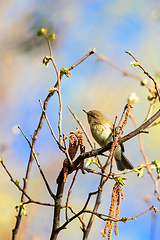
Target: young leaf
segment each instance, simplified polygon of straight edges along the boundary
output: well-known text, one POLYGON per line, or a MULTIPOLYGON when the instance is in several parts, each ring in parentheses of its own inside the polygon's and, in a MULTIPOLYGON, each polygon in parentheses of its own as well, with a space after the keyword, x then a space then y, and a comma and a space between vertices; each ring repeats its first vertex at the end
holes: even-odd
POLYGON ((45 56, 43 59, 43 64, 48 67, 49 62, 51 58, 49 57, 51 56, 45 56))
POLYGON ((93 163, 93 164, 97 164, 98 161, 97 158, 92 157, 88 159, 85 165, 86 168, 93 163))
POLYGON ((139 62, 130 62, 130 65, 133 66, 139 66, 139 62))
POLYGON ((60 73, 61 73, 65 74, 68 78, 72 75, 71 74, 68 70, 67 68, 62 68, 61 70, 60 68, 60 73))
POLYGON ((37 32, 37 36, 42 36, 47 34, 47 29, 45 28, 43 28, 37 32))
POLYGON ((118 182, 123 186, 127 183, 124 182, 125 178, 116 177, 116 181, 118 182))
POLYGON ((51 92, 54 92, 58 90, 57 88, 52 88, 47 91, 51 92))

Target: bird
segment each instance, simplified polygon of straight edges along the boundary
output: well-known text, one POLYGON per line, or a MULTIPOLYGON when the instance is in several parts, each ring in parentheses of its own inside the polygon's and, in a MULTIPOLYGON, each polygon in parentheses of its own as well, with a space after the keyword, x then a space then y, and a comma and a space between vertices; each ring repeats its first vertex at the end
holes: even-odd
MULTIPOLYGON (((90 126, 91 133, 96 142, 102 147, 103 147, 107 145, 112 142, 113 142, 113 125, 100 111, 96 110, 91 110, 87 112, 88 111, 82 110, 87 114, 88 122, 90 126)), ((134 169, 134 167, 129 161, 125 155, 124 152, 124 145, 122 144, 117 146, 114 153, 114 157, 116 161, 117 169, 120 171, 122 171, 126 169, 134 169)))

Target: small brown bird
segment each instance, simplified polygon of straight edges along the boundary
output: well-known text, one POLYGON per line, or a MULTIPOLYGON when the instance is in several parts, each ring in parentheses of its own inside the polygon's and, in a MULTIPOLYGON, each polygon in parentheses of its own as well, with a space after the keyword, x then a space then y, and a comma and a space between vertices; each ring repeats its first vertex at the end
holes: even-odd
MULTIPOLYGON (((93 137, 98 144, 102 147, 103 147, 110 143, 111 142, 113 142, 113 124, 108 120, 106 118, 100 111, 94 110, 87 111, 83 110, 87 115, 88 119, 88 124, 89 122, 91 132, 93 137)), ((134 168, 133 165, 132 165, 124 154, 124 147, 122 143, 121 145, 117 146, 115 150, 114 157, 115 158, 118 170, 122 171, 125 169, 132 169, 134 168)))

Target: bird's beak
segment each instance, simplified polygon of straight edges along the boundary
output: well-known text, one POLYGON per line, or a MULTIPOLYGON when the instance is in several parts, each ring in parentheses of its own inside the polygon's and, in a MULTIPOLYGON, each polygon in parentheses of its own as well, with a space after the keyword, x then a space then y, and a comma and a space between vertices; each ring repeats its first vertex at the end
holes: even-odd
POLYGON ((83 109, 83 111, 87 114, 89 113, 83 109))

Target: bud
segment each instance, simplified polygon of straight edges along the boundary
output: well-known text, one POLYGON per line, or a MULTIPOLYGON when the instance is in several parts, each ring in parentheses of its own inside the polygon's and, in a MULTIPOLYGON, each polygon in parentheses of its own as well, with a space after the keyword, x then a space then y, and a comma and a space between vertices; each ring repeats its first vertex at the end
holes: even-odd
POLYGON ((142 87, 143 86, 147 85, 148 81, 147 79, 143 79, 141 82, 142 87))
POLYGON ((56 34, 54 33, 53 33, 49 35, 48 40, 52 41, 56 38, 56 34))
POLYGON ((129 96, 128 100, 132 102, 133 103, 135 103, 139 101, 139 97, 137 96, 135 92, 134 92, 129 96))
POLYGON ((130 62, 130 65, 133 66, 139 66, 139 62, 130 62))

